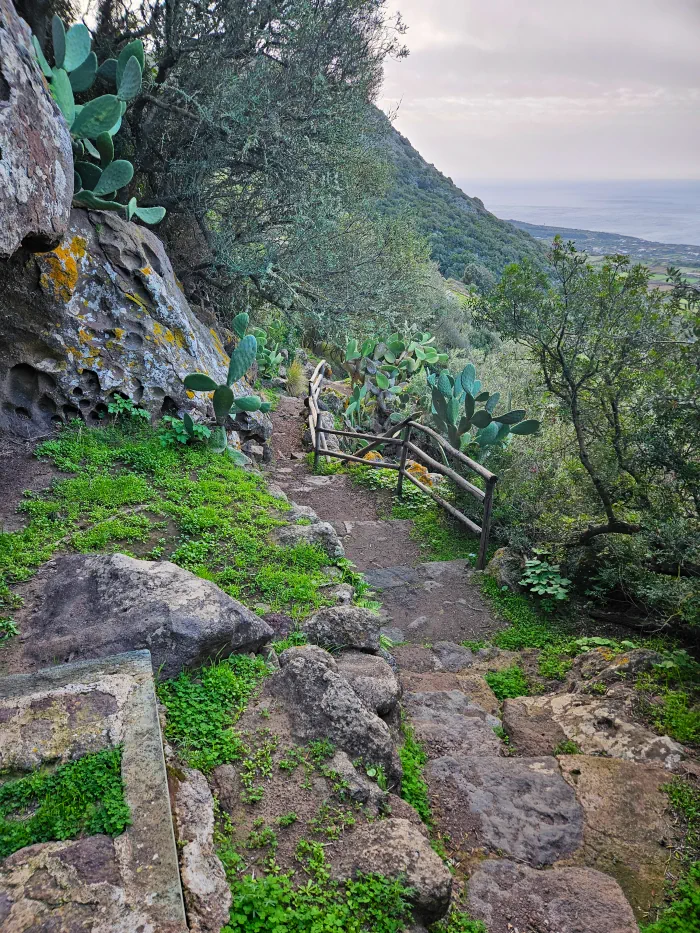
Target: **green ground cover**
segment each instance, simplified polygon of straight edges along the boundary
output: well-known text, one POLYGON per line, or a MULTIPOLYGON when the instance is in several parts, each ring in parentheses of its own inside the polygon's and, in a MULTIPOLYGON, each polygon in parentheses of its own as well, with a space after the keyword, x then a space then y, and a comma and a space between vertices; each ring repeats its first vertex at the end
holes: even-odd
POLYGON ((0 860, 26 846, 50 841, 74 839, 81 835, 91 835, 102 833, 114 836, 120 835, 131 822, 129 808, 124 798, 124 789, 121 773, 121 748, 115 748, 84 756, 78 760, 60 766, 53 771, 39 770, 20 778, 8 780, 0 785, 0 860))
MULTIPOLYGON (((320 549, 303 543, 288 548, 268 543, 271 530, 284 522, 280 515, 287 506, 267 493, 263 478, 235 466, 227 457, 212 454, 204 445, 163 446, 158 433, 148 426, 131 425, 88 428, 76 423, 37 449, 36 454, 67 474, 45 492, 27 493, 18 508, 27 516, 27 526, 19 531, 0 534, 0 639, 18 602, 11 586, 26 579, 58 551, 121 552, 148 559, 167 559, 219 585, 226 593, 246 603, 262 600, 274 610, 285 610, 297 619, 328 603, 322 588, 329 583, 323 569, 331 562, 320 549)), ((360 580, 345 561, 337 562, 346 580, 356 585, 360 580)))

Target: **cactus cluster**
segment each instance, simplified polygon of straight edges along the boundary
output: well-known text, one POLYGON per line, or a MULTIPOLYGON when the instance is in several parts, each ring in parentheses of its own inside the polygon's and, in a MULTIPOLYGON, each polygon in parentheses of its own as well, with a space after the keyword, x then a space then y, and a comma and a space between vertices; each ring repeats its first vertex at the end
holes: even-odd
POLYGON ((433 344, 435 338, 429 333, 418 333, 404 339, 396 332, 384 341, 366 340, 361 346, 355 338, 348 341, 345 354, 345 366, 355 387, 346 411, 346 417, 353 425, 358 422, 363 407, 375 414, 379 427, 384 428, 393 413, 394 398, 403 390, 405 380, 420 370, 423 365, 437 365, 447 363, 447 354, 439 353, 433 344))
POLYGON ((513 410, 500 415, 493 414, 500 400, 499 392, 492 394, 482 390, 473 365, 469 364, 455 377, 445 369, 439 373, 430 373, 427 378, 432 390, 432 412, 437 426, 456 450, 464 447, 467 434, 482 448, 504 442, 510 434, 531 435, 539 430, 540 422, 533 419, 525 420, 526 410, 513 410))
POLYGON ((49 64, 36 37, 31 37, 39 67, 49 84, 49 88, 70 129, 75 159, 74 170, 74 204, 88 208, 123 212, 129 221, 135 216, 149 224, 158 223, 166 215, 163 207, 140 207, 134 197, 125 205, 115 200, 116 192, 130 183, 134 173, 133 165, 127 160, 114 160, 114 136, 119 130, 128 103, 140 93, 145 62, 144 48, 141 40, 134 40, 124 47, 117 59, 107 59, 99 68, 95 53, 91 49, 91 35, 83 23, 74 24, 67 31, 60 17, 55 14, 52 20, 52 38, 54 53, 54 66, 49 64), (115 86, 116 94, 104 94, 83 104, 76 104, 74 94, 90 90, 97 78, 115 86))
MULTIPOLYGON (((231 356, 227 377, 225 384, 219 384, 207 374, 195 373, 185 376, 184 386, 194 392, 213 392, 213 403, 216 425, 208 444, 214 452, 221 453, 226 452, 236 462, 242 464, 248 462, 248 458, 235 448, 229 447, 225 423, 227 416, 238 411, 251 412, 259 411, 264 413, 270 410, 270 402, 264 402, 258 395, 251 395, 235 398, 231 386, 244 375, 256 359, 257 341, 253 334, 246 334, 249 318, 247 313, 241 313, 233 320, 233 328, 240 341, 231 356)), ((183 420, 189 435, 194 429, 194 424, 187 414, 183 420)))
POLYGON ((279 367, 283 360, 279 343, 273 343, 268 346, 268 335, 265 330, 258 328, 251 328, 251 333, 256 337, 258 349, 256 358, 261 376, 268 379, 272 378, 278 374, 279 367))

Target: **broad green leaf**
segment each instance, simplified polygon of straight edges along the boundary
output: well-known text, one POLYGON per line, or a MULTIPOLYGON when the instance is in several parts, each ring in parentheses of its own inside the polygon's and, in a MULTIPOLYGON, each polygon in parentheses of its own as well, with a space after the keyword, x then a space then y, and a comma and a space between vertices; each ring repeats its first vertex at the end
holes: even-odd
POLYGON ((224 419, 229 412, 233 403, 233 391, 228 387, 224 385, 218 385, 214 393, 213 400, 213 405, 216 418, 220 420, 224 419))
POLYGON ((104 132, 97 137, 95 141, 96 155, 100 158, 102 167, 104 168, 111 163, 114 157, 114 145, 112 136, 108 132, 104 132))
POLYGON ((497 417, 493 419, 501 424, 514 425, 522 421, 526 414, 526 410, 513 410, 497 417))
POLYGON ((77 203, 93 210, 100 210, 119 211, 123 210, 124 206, 116 201, 106 200, 100 198, 94 195, 93 191, 82 190, 74 195, 73 200, 77 203))
POLYGON ((227 449, 227 454, 236 465, 241 466, 245 466, 251 462, 250 458, 246 456, 243 452, 235 448, 228 446, 227 449))
POLYGON ((540 428, 540 422, 536 420, 532 419, 522 421, 514 425, 511 429, 511 433, 517 435, 534 435, 540 428))
POLYGON ((73 92, 67 72, 62 68, 55 68, 50 84, 50 88, 52 95, 63 115, 69 127, 73 125, 75 118, 75 105, 73 92))
POLYGON ((116 79, 117 87, 120 87, 124 73, 129 61, 132 56, 136 57, 142 74, 145 68, 145 60, 143 43, 139 38, 127 44, 121 52, 117 60, 116 75, 116 79))
POLYGON ((199 373, 194 373, 186 376, 184 380, 184 386, 192 391, 203 391, 207 392, 216 390, 218 384, 207 374, 199 373))
POLYGON ((132 218, 137 205, 137 201, 135 197, 132 197, 129 201, 126 207, 126 212, 127 220, 131 221, 132 218))
POLYGON ((475 410, 475 399, 468 390, 465 395, 465 413, 467 418, 471 421, 473 415, 475 410))
POLYGON ((487 427, 491 422, 491 417, 489 413, 482 409, 475 412, 472 417, 472 422, 477 428, 481 429, 487 427))
POLYGON ((500 399, 500 393, 497 392, 489 397, 485 405, 485 409, 493 416, 493 412, 500 399))
POLYGON ((235 316, 232 323, 232 327, 235 334, 240 338, 244 337, 249 324, 249 314, 246 312, 241 312, 235 316))
POLYGON ((117 74, 117 60, 113 58, 109 58, 103 62, 98 69, 97 73, 98 77, 102 78, 115 84, 116 86, 117 74))
POLYGON ((148 224, 155 224, 160 222, 166 215, 166 209, 159 206, 157 207, 136 207, 133 214, 143 221, 148 224))
POLYGON ((250 396, 246 396, 235 399, 234 406, 241 411, 250 412, 254 412, 259 410, 262 404, 262 400, 258 396, 252 395, 250 396))
POLYGON ((52 38, 54 57, 54 61, 55 67, 59 68, 63 67, 66 49, 66 35, 64 26, 62 20, 58 15, 54 14, 52 18, 52 38))
POLYGON ((250 334, 243 337, 231 356, 226 384, 230 386, 235 382, 240 379, 255 361, 257 353, 257 341, 254 335, 250 334))
POLYGON ((192 418, 188 412, 183 413, 183 423, 187 432, 190 437, 194 437, 194 423, 192 418))
POLYGON ((94 82, 97 71, 97 58, 94 52, 90 53, 81 65, 70 73, 69 78, 72 88, 75 93, 83 92, 89 89, 94 82))
POLYGON ((110 163, 102 173, 98 183, 94 189, 95 194, 100 195, 119 190, 127 185, 133 177, 134 171, 133 165, 128 160, 117 160, 110 163))
POLYGON ((49 80, 52 76, 53 72, 45 57, 38 41, 33 34, 31 40, 40 67, 44 76, 49 80))
POLYGON ((389 388, 389 380, 387 376, 382 372, 378 371, 375 377, 376 382, 380 389, 385 390, 389 388))
POLYGON ((79 173, 82 183, 83 188, 94 191, 95 186, 99 182, 101 174, 100 168, 92 163, 81 161, 75 162, 75 170, 79 173))
POLYGON ((121 110, 120 103, 115 95, 103 95, 88 102, 76 117, 72 127, 72 134, 77 137, 84 137, 95 139, 102 133, 109 130, 120 118, 121 110))
POLYGON ((216 453, 222 453, 228 448, 228 440, 225 428, 222 426, 217 426, 212 432, 211 436, 209 439, 209 447, 216 453))
POLYGON ((118 85, 118 96, 121 101, 126 102, 134 99, 140 93, 142 84, 142 76, 141 67, 138 60, 135 56, 131 56, 126 65, 118 85))
POLYGON ((62 64, 66 71, 70 72, 74 71, 84 63, 90 53, 91 45, 91 39, 90 34, 86 26, 82 23, 77 23, 70 28, 65 36, 65 53, 64 60, 62 64))

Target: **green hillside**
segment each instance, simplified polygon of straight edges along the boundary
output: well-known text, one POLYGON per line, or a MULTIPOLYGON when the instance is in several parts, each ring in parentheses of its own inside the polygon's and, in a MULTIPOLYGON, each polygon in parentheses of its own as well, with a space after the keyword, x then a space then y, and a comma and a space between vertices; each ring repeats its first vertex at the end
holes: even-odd
POLYGON ((468 196, 447 177, 424 159, 408 140, 392 127, 386 119, 388 156, 396 171, 395 180, 390 194, 382 202, 382 209, 391 215, 412 214, 420 231, 429 239, 432 258, 438 263, 441 273, 446 277, 461 279, 466 262, 475 259, 496 274, 500 274, 506 264, 528 257, 541 262, 544 249, 533 237, 491 214, 478 198, 468 196))

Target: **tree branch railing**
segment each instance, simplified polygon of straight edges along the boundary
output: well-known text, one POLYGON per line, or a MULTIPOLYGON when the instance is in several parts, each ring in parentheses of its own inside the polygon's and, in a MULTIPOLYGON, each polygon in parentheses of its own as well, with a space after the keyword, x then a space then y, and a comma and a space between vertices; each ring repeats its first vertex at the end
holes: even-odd
POLYGON ((309 429, 314 450, 314 471, 318 466, 320 456, 356 463, 375 469, 390 469, 398 472, 397 495, 403 497, 403 481, 407 480, 432 499, 451 516, 480 538, 476 569, 483 570, 485 566, 492 516, 494 490, 498 477, 483 466, 453 447, 436 431, 414 420, 418 413, 409 416, 381 435, 321 427, 319 398, 326 362, 321 360, 309 381, 308 414, 309 429), (470 495, 483 505, 481 526, 475 522, 425 484, 419 481, 406 467, 409 452, 434 472, 447 477, 460 489, 470 495), (411 441, 411 434, 416 431, 425 434, 440 447, 446 458, 450 457, 480 477, 485 483, 484 491, 473 484, 454 469, 436 460, 411 441), (352 454, 329 449, 326 442, 326 434, 371 442, 352 454), (391 445, 399 451, 399 462, 364 459, 366 454, 383 445, 391 445))

